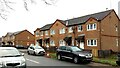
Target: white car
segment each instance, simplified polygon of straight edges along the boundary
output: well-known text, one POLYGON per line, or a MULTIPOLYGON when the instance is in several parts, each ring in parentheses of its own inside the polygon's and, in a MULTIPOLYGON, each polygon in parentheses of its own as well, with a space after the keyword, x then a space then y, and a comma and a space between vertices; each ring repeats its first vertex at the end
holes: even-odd
POLYGON ((26 61, 24 57, 24 53, 20 53, 16 48, 12 47, 0 47, 0 68, 4 68, 5 66, 5 68, 10 67, 19 67, 26 68, 26 61))
POLYGON ((45 51, 42 47, 37 44, 36 45, 32 44, 28 47, 27 53, 29 54, 38 55, 45 55, 45 51))

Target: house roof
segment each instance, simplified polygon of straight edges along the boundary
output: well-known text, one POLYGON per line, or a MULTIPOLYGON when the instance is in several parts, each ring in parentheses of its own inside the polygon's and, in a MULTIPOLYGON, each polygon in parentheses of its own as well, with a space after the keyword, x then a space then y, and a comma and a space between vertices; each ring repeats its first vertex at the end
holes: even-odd
MULTIPOLYGON (((11 36, 16 35, 24 31, 26 31, 28 30, 23 30, 21 31, 13 32, 9 32, 4 36, 11 36)), ((31 34, 33 35, 32 32, 31 34)), ((30 31, 28 31, 28 32, 29 32, 30 31)))
POLYGON ((94 18, 99 21, 100 20, 104 19, 109 13, 112 13, 110 12, 114 10, 112 9, 113 10, 109 10, 105 11, 92 14, 87 15, 80 17, 67 20, 64 20, 62 21, 65 25, 67 21, 68 22, 68 26, 70 26, 78 24, 84 24, 88 19, 92 17, 93 18, 94 18))
POLYGON ((12 36, 14 34, 10 32, 7 33, 8 36, 12 36))
POLYGON ((42 31, 49 30, 52 25, 53 24, 48 24, 46 25, 39 29, 42 31))
MULTIPOLYGON (((20 32, 22 32, 22 31, 18 31, 13 33, 15 35, 19 34, 20 32)), ((24 30, 23 30, 24 31, 24 30)))

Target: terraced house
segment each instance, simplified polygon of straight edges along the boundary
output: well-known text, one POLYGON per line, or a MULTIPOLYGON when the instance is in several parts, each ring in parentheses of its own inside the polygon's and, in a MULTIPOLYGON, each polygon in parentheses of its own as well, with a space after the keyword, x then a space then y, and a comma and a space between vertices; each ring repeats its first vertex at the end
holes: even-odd
POLYGON ((80 17, 67 20, 57 20, 52 24, 50 24, 46 25, 42 28, 39 29, 39 33, 41 34, 36 33, 38 32, 38 28, 35 32, 35 41, 37 42, 38 38, 39 39, 43 40, 43 37, 45 40, 45 38, 49 39, 47 45, 46 45, 42 43, 45 43, 45 41, 42 41, 41 44, 43 44, 43 47, 44 46, 50 46, 48 47, 54 46, 58 46, 71 45, 78 46, 83 49, 87 49, 90 50, 94 49, 103 50, 108 50, 110 49, 116 52, 119 51, 120 51, 120 29, 119 31, 120 27, 120 21, 117 15, 113 9, 111 10, 109 10, 92 14, 87 15, 80 17), (48 30, 43 30, 44 27, 46 27, 47 29, 48 30), (39 35, 41 35, 42 33, 42 38, 41 36, 37 37, 39 35), (48 35, 46 38, 47 33, 48 35), (46 32, 47 31, 49 32, 46 32))
POLYGON ((27 30, 23 30, 23 31, 12 32, 8 32, 5 36, 2 37, 2 44, 5 45, 15 45, 13 46, 19 45, 17 46, 21 45, 26 47, 30 45, 30 44, 34 44, 34 35, 27 30))

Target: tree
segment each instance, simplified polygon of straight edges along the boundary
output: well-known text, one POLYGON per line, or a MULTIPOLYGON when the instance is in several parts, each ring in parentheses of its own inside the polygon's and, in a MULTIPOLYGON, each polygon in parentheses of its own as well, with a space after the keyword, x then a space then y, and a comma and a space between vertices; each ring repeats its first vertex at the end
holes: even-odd
MULTIPOLYGON (((0 17, 5 20, 7 20, 7 17, 10 12, 10 10, 14 10, 15 9, 10 6, 17 3, 10 1, 12 0, 0 0, 0 17)), ((28 4, 36 4, 36 0, 23 0, 25 10, 28 11, 29 11, 28 6, 28 4)), ((39 1, 43 2, 42 1, 47 5, 51 5, 55 4, 58 0, 39 0, 39 1)))

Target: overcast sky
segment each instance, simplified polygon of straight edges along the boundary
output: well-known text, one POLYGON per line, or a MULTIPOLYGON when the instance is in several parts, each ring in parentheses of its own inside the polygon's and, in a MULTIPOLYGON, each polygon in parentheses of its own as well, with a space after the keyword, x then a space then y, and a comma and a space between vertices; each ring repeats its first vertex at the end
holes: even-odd
POLYGON ((46 24, 54 23, 55 20, 58 19, 64 20, 78 17, 94 13, 104 11, 107 9, 105 8, 111 9, 115 9, 116 13, 118 13, 118 1, 120 1, 120 0, 59 0, 53 5, 46 5, 43 1, 39 0, 34 0, 37 2, 34 4, 29 4, 28 7, 29 11, 26 11, 23 5, 23 0, 12 0, 17 3, 12 5, 12 6, 14 9, 15 10, 10 10, 10 11, 8 15, 8 19, 5 21, 1 19, 0 20, 0 36, 4 36, 7 32, 13 32, 20 31, 26 29, 33 33, 36 28, 39 28, 45 25, 46 24))

